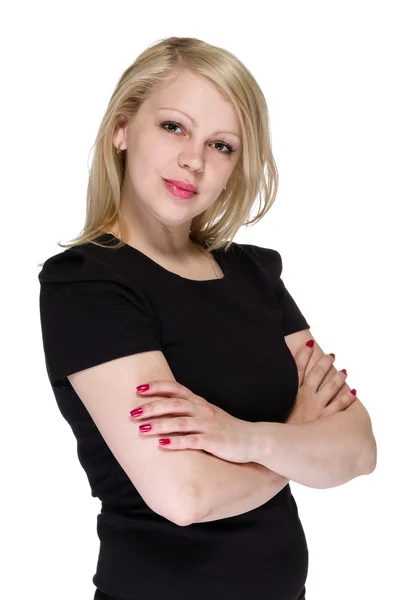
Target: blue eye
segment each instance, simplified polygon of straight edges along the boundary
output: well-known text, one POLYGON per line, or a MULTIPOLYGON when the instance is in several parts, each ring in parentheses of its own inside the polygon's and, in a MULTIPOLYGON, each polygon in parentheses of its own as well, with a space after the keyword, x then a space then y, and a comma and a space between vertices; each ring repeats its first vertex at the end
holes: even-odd
MULTIPOLYGON (((175 133, 175 132, 168 129, 167 130, 165 126, 169 126, 181 128, 183 127, 178 123, 173 122, 169 121, 161 121, 163 122, 159 122, 160 126, 168 131, 172 132, 170 133, 175 133)), ((227 143, 220 141, 222 142, 213 142, 218 146, 225 146, 227 149, 227 151, 223 151, 219 150, 220 153, 223 153, 230 154, 236 151, 227 143)))

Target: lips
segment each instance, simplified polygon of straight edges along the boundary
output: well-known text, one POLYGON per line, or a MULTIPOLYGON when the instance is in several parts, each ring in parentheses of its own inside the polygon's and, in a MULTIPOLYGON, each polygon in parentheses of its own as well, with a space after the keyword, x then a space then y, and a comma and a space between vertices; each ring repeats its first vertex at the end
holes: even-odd
POLYGON ((177 186, 173 183, 167 180, 164 180, 164 184, 166 188, 169 192, 171 194, 176 198, 178 198, 182 200, 187 200, 194 197, 197 193, 186 190, 185 190, 177 186))
POLYGON ((173 184, 181 189, 195 193, 198 193, 198 189, 195 185, 188 182, 186 182, 182 180, 166 180, 173 184))

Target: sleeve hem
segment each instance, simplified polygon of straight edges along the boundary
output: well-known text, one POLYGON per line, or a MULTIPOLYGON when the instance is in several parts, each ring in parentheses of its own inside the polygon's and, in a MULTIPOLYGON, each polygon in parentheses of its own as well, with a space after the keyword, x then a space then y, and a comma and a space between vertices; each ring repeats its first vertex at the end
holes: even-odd
POLYGON ((67 377, 67 376, 80 371, 126 356, 154 350, 164 351, 159 343, 157 344, 149 344, 138 347, 134 347, 130 346, 125 348, 120 348, 106 356, 102 355, 91 355, 86 361, 75 363, 71 362, 71 366, 66 370, 61 371, 53 368, 51 373, 49 373, 49 379, 52 387, 56 388, 71 389, 72 387, 67 377))
POLYGON ((305 330, 310 329, 310 325, 305 321, 304 322, 291 325, 291 326, 285 328, 283 331, 284 336, 290 335, 290 334, 305 330))

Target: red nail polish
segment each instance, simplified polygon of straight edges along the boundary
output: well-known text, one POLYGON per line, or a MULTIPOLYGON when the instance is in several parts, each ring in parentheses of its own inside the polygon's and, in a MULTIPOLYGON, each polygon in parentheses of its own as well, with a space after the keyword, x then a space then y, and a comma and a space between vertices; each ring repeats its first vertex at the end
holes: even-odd
POLYGON ((341 373, 342 372, 347 375, 347 370, 345 369, 341 369, 341 373))
POLYGON ((331 357, 332 356, 334 358, 335 358, 335 354, 333 353, 329 353, 331 357))
POLYGON ((131 416, 134 417, 141 415, 143 413, 143 409, 141 408, 136 408, 138 409, 133 409, 130 413, 131 416))
POLYGON ((143 385, 137 386, 137 391, 141 392, 146 391, 148 390, 150 386, 147 384, 143 385))
POLYGON ((349 391, 354 395, 356 395, 356 389, 352 389, 352 390, 349 391))
POLYGON ((170 444, 170 439, 166 438, 161 438, 160 437, 159 442, 161 445, 165 445, 170 444))
POLYGON ((307 346, 312 348, 314 345, 314 340, 310 339, 312 340, 309 340, 306 344, 307 346))
POLYGON ((140 431, 145 432, 150 431, 152 428, 151 424, 144 424, 139 426, 140 431))

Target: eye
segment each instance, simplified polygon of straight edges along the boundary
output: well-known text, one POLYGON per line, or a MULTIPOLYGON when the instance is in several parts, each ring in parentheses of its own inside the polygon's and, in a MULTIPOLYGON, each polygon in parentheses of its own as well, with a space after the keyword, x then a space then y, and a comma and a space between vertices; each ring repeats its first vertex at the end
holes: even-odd
MULTIPOLYGON (((160 123, 161 127, 165 128, 164 125, 168 125, 173 127, 177 127, 181 128, 181 126, 179 124, 168 121, 164 122, 162 122, 160 123)), ((168 129, 167 131, 172 131, 168 129)))
MULTIPOLYGON (((177 123, 169 121, 162 121, 164 122, 159 122, 159 125, 163 128, 172 133, 176 133, 175 132, 168 129, 164 126, 168 126, 177 127, 181 129, 183 127, 178 123, 177 123)), ((222 142, 213 142, 218 146, 223 146, 228 149, 226 150, 228 151, 223 151, 219 150, 220 153, 223 153, 230 154, 236 151, 230 145, 226 143, 221 141, 222 142)))

